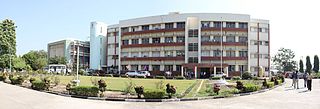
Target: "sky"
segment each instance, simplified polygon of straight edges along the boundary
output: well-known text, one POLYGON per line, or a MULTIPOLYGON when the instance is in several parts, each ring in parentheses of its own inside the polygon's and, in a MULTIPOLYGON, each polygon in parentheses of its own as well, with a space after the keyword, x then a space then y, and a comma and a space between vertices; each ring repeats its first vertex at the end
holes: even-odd
POLYGON ((277 51, 281 47, 292 49, 296 54, 296 60, 303 59, 308 55, 312 57, 312 61, 314 55, 320 55, 320 49, 317 45, 320 40, 319 28, 320 26, 319 18, 320 2, 316 0, 0 0, 1 5, 0 10, 0 20, 11 19, 15 21, 17 26, 17 55, 22 55, 31 50, 47 50, 47 43, 68 38, 72 38, 84 40, 88 40, 90 30, 89 25, 91 21, 99 21, 107 23, 109 25, 116 24, 121 20, 142 17, 166 14, 170 12, 191 13, 228 13, 249 14, 252 18, 265 19, 270 20, 271 53, 272 57, 277 51))

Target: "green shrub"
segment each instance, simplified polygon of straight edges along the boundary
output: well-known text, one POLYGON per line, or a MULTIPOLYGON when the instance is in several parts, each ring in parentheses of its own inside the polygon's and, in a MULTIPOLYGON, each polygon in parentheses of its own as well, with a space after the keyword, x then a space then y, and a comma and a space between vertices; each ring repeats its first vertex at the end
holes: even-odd
POLYGON ((120 77, 124 78, 128 78, 130 76, 126 75, 121 75, 120 77))
POLYGON ((241 81, 237 81, 236 83, 236 87, 237 89, 242 91, 243 89, 244 91, 244 86, 242 82, 241 81))
POLYGON ((35 81, 33 81, 31 87, 32 89, 37 90, 47 90, 48 88, 45 82, 37 80, 35 81))
POLYGON ((142 86, 137 86, 134 88, 137 95, 140 100, 141 96, 144 92, 144 87, 142 86))
POLYGON ((248 72, 246 72, 242 74, 242 79, 247 80, 248 79, 252 79, 252 77, 250 73, 248 72))
POLYGON ((267 82, 267 88, 270 88, 274 87, 274 82, 267 82))
POLYGON ((98 96, 99 90, 99 88, 95 86, 76 86, 78 87, 74 87, 70 89, 70 91, 72 95, 85 96, 91 96, 95 97, 98 96))
POLYGON ((222 78, 220 77, 211 77, 212 80, 220 80, 222 78))
POLYGON ((106 77, 113 77, 113 74, 106 74, 106 77))
POLYGON ((135 76, 138 78, 147 78, 144 76, 135 76))
POLYGON ((157 76, 154 78, 159 79, 166 79, 165 76, 157 76))
POLYGON ((230 88, 232 89, 224 89, 220 90, 220 91, 219 95, 222 96, 231 96, 235 94, 238 94, 240 91, 239 90, 235 88, 230 88))
POLYGON ((169 82, 166 86, 166 91, 168 95, 169 98, 172 98, 172 94, 173 96, 176 92, 176 88, 172 85, 169 84, 169 82))
POLYGON ((134 87, 135 85, 131 79, 130 78, 129 82, 125 82, 126 84, 126 86, 124 90, 123 91, 124 94, 134 94, 134 87))
POLYGON ((53 83, 56 85, 60 84, 60 78, 57 76, 56 75, 53 79, 53 83))
POLYGON ((176 76, 175 79, 180 80, 182 80, 186 78, 182 76, 181 76, 176 76))
POLYGON ((156 90, 152 91, 145 91, 143 95, 144 95, 144 98, 149 99, 161 99, 165 97, 165 91, 161 90, 156 90))
POLYGON ((18 78, 16 77, 9 77, 9 78, 11 82, 11 84, 15 85, 18 84, 19 84, 18 78))
POLYGON ((253 80, 259 80, 259 78, 255 76, 256 77, 252 77, 253 80))
POLYGON ((233 75, 232 80, 240 80, 242 78, 239 76, 234 76, 233 75))
POLYGON ((252 92, 257 91, 261 89, 261 86, 250 83, 247 84, 246 85, 245 83, 243 92, 252 92))
POLYGON ((98 81, 99 89, 102 93, 105 91, 106 91, 107 84, 106 83, 104 80, 101 79, 98 81))

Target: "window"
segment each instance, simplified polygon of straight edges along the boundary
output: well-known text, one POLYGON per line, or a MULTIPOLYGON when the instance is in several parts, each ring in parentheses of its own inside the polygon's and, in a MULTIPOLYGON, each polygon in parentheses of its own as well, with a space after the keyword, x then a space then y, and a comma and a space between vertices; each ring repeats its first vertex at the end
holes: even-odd
POLYGON ((181 51, 176 51, 176 56, 185 56, 185 51, 183 50, 179 50, 181 51))
POLYGON ((160 65, 152 65, 152 70, 155 71, 160 71, 160 65))
POLYGON ((122 45, 129 45, 129 40, 122 40, 122 45))
POLYGON ((210 22, 206 21, 202 22, 201 21, 202 28, 209 28, 210 26, 210 22))
POLYGON ((235 28, 235 22, 226 22, 226 28, 235 28))
POLYGON ((126 71, 128 70, 127 65, 121 65, 121 70, 126 71))
POLYGON ((248 28, 248 23, 246 23, 240 22, 239 24, 239 28, 243 28, 244 29, 248 28))
POLYGON ((259 28, 259 32, 263 32, 263 29, 261 28, 259 28))
POLYGON ((185 22, 177 22, 177 28, 185 28, 185 22))
POLYGON ((248 56, 248 52, 246 51, 239 51, 239 57, 247 57, 248 56))
POLYGON ((172 43, 173 41, 173 37, 165 37, 165 43, 172 43))
POLYGON ((239 37, 239 42, 247 42, 248 38, 246 37, 241 36, 243 37, 239 37))
POLYGON ((173 23, 165 23, 165 29, 173 29, 173 23))
POLYGON ((141 70, 145 71, 149 71, 149 65, 141 65, 141 70))
POLYGON ((213 56, 221 56, 221 50, 214 50, 213 52, 213 56))
POLYGON ((160 51, 152 51, 152 57, 160 57, 160 51))
POLYGON ((189 37, 198 37, 198 29, 190 29, 188 32, 189 37))
POLYGON ((121 57, 128 57, 128 52, 121 52, 121 57))
POLYGON ((149 57, 149 52, 141 52, 142 57, 149 57))
POLYGON ((182 66, 180 65, 176 65, 176 71, 181 71, 182 66))
POLYGON ((189 43, 188 47, 189 51, 198 51, 198 43, 189 43))
POLYGON ((210 51, 203 51, 205 50, 201 51, 201 56, 210 56, 210 51))
POLYGON ((156 25, 152 25, 152 27, 154 30, 158 30, 161 29, 161 25, 159 24, 154 24, 156 25))
POLYGON ((229 57, 235 57, 235 51, 226 51, 226 56, 229 57))
POLYGON ((258 45, 258 41, 254 40, 251 40, 251 45, 258 45))
POLYGON ((132 26, 132 32, 138 31, 139 27, 138 26, 134 26, 133 28, 132 26))
POLYGON ((189 57, 188 59, 188 63, 198 63, 198 57, 189 57))
POLYGON ((213 42, 221 42, 222 39, 221 36, 214 36, 213 42))
POLYGON ((214 22, 214 27, 217 28, 221 28, 222 24, 221 26, 221 22, 214 22))
POLYGON ((136 71, 138 70, 138 65, 131 65, 131 70, 136 71))
POLYGON ((173 71, 173 65, 165 65, 164 68, 165 71, 173 71))
POLYGON ((229 73, 230 72, 235 71, 235 65, 229 65, 228 68, 229 73))
POLYGON ((131 57, 139 57, 139 52, 131 52, 131 57))
POLYGON ((210 40, 210 36, 202 36, 201 38, 201 42, 209 42, 210 40))
POLYGON ((265 46, 269 46, 269 41, 265 41, 265 46))
POLYGON ((165 51, 164 54, 165 52, 165 57, 173 57, 173 51, 165 51))
POLYGON ((149 44, 149 38, 142 38, 142 44, 149 44))
POLYGON ((252 27, 251 26, 250 31, 255 32, 257 32, 257 27, 252 27))
POLYGON ((185 42, 185 37, 183 36, 177 36, 177 42, 185 42))
POLYGON ((132 39, 132 43, 130 44, 139 44, 139 39, 132 39))
POLYGON ((247 65, 239 65, 239 71, 243 72, 248 70, 246 69, 248 68, 247 65))
POLYGON ((143 25, 142 28, 143 32, 145 30, 149 30, 149 25, 143 25))
POLYGON ((160 38, 152 38, 152 43, 160 43, 160 38))
POLYGON ((226 38, 226 42, 235 42, 235 36, 227 36, 226 38))

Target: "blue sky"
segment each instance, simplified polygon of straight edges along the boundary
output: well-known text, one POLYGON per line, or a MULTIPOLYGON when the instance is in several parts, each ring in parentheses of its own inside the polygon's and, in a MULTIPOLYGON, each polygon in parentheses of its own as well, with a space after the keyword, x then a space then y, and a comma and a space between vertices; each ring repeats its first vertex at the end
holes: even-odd
POLYGON ((73 38, 87 40, 89 33, 89 23, 92 21, 101 21, 110 24, 116 24, 120 20, 141 17, 165 14, 169 12, 194 13, 231 13, 250 14, 252 18, 270 19, 271 27, 271 53, 274 54, 278 48, 283 47, 290 48, 297 52, 297 56, 320 54, 320 50, 310 44, 316 43, 320 40, 311 40, 312 43, 307 43, 307 41, 300 38, 303 35, 310 39, 319 39, 313 34, 318 34, 316 29, 319 22, 313 22, 313 20, 320 19, 316 14, 320 7, 315 4, 320 4, 315 0, 230 0, 0 0, 1 5, 0 10, 0 20, 4 20, 6 18, 13 19, 18 27, 17 30, 17 54, 21 55, 31 50, 36 50, 47 49, 47 43, 49 42, 67 38, 73 38), (303 40, 305 46, 309 45, 313 47, 307 50, 303 47, 296 45, 303 40), (298 21, 303 21, 303 23, 294 23, 298 21), (306 29, 300 27, 310 27, 306 29))

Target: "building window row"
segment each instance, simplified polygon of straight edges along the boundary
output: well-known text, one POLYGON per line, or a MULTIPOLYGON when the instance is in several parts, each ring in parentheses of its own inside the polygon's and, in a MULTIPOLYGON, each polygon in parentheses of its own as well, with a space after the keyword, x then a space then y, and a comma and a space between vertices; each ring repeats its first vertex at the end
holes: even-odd
MULTIPOLYGON (((222 22, 216 21, 212 22, 208 21, 202 21, 201 23, 201 27, 204 28, 208 28, 212 27, 217 28, 221 28, 222 24, 222 22)), ((236 28, 236 22, 225 22, 226 24, 224 28, 236 28)), ((244 22, 240 22, 239 21, 238 26, 237 28, 241 28, 244 29, 248 28, 248 23, 244 22)))
MULTIPOLYGON (((148 67, 151 66, 152 70, 152 71, 181 71, 181 67, 183 66, 179 65, 174 65, 176 66, 172 65, 164 65, 163 70, 159 69, 161 68, 160 66, 162 65, 150 65, 142 64, 144 65, 140 65, 141 67, 140 67, 141 69, 140 70, 145 71, 150 71, 151 69, 148 67), (175 66, 175 70, 174 69, 175 66)), ((130 65, 130 69, 128 65, 121 65, 121 69, 124 71, 129 70, 135 71, 139 70, 139 69, 139 65, 136 64, 132 64, 134 65, 130 65)))
POLYGON ((269 46, 269 41, 263 41, 251 40, 251 45, 260 45, 269 46))
MULTIPOLYGON (((210 37, 211 36, 202 36, 201 39, 202 42, 221 42, 221 36, 214 36, 212 40, 210 37)), ((226 41, 224 42, 236 42, 236 37, 234 36, 226 36, 226 41)), ((243 43, 247 42, 248 38, 244 36, 239 36, 238 39, 239 39, 238 42, 242 42, 243 43)))
MULTIPOLYGON (((225 56, 228 57, 248 57, 248 51, 239 51, 229 50, 224 52, 226 53, 225 56), (239 55, 237 56, 236 54, 238 51, 239 55)), ((218 57, 222 55, 220 54, 222 54, 220 50, 214 50, 213 49, 212 54, 210 50, 202 50, 201 52, 201 56, 209 56, 218 57)))
POLYGON ((198 29, 192 29, 188 30, 188 36, 191 37, 198 37, 198 29))
POLYGON ((198 51, 198 43, 189 43, 188 46, 188 50, 191 51, 198 51))
POLYGON ((151 55, 148 53, 150 53, 149 51, 141 52, 131 52, 131 56, 129 56, 129 52, 121 52, 121 57, 171 57, 178 56, 176 57, 185 56, 185 51, 183 50, 177 50, 175 54, 174 51, 170 50, 171 51, 164 51, 164 56, 161 56, 161 52, 159 51, 151 51, 151 55), (141 55, 138 54, 141 53, 141 55))
POLYGON ((264 54, 252 53, 251 56, 251 58, 258 58, 259 56, 259 59, 269 59, 269 55, 268 54, 264 54))
MULTIPOLYGON (((174 43, 174 38, 172 37, 165 37, 164 42, 165 43, 174 43)), ((185 37, 183 36, 177 36, 176 38, 176 42, 185 42, 185 37)), ((142 38, 141 40, 141 44, 149 44, 150 42, 150 40, 149 42, 150 38, 142 38)), ((159 37, 155 38, 151 38, 152 43, 161 43, 161 38, 159 37)), ((139 39, 131 39, 131 44, 140 44, 139 41, 139 39)), ((129 43, 129 39, 125 39, 127 40, 122 40, 122 45, 130 45, 129 43)))
POLYGON ((267 28, 263 28, 251 27, 250 30, 252 32, 257 32, 258 31, 264 33, 268 33, 269 31, 269 29, 267 28))
MULTIPOLYGON (((167 29, 174 29, 174 24, 175 23, 165 23, 164 26, 164 28, 161 27, 161 24, 157 24, 145 25, 141 25, 141 31, 139 28, 140 26, 125 27, 121 28, 122 33, 129 32, 142 31, 152 30, 167 29), (131 28, 131 31, 130 30, 131 28)), ((175 28, 185 28, 185 22, 176 22, 176 26, 175 28)))

